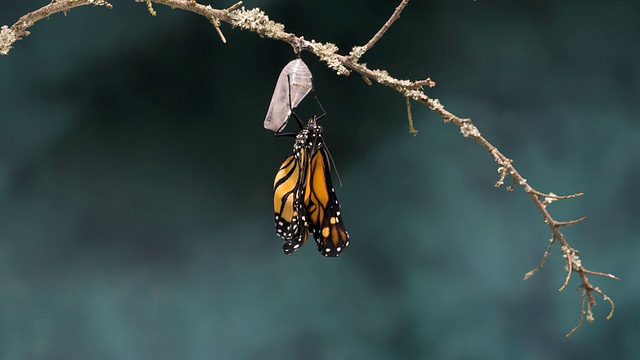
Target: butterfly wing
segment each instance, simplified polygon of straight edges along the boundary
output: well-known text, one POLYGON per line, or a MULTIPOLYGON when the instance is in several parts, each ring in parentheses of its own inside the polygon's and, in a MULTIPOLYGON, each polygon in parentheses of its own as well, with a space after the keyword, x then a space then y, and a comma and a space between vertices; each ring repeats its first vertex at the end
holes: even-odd
POLYGON ((308 237, 308 232, 306 224, 305 193, 309 175, 307 170, 309 161, 306 148, 299 148, 286 158, 275 177, 274 184, 274 205, 276 233, 286 242, 283 245, 283 252, 288 255, 296 250, 305 243, 308 237))
POLYGON ((346 230, 341 216, 340 205, 332 185, 328 159, 328 155, 320 139, 320 142, 310 161, 309 181, 306 187, 309 189, 306 209, 309 227, 312 232, 317 243, 319 252, 325 256, 334 257, 339 255, 349 244, 349 236, 346 230))

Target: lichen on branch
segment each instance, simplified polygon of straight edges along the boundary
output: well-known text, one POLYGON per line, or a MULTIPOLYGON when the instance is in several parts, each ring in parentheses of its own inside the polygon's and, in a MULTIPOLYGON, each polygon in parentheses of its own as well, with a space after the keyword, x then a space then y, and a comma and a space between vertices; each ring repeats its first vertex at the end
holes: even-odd
POLYGON ((266 37, 278 40, 286 37, 286 34, 284 25, 271 20, 269 18, 265 13, 258 8, 247 10, 243 7, 241 9, 233 11, 228 14, 232 26, 253 32, 263 37, 266 37))
POLYGON ((5 25, 0 28, 0 55, 7 55, 11 48, 11 46, 17 39, 16 33, 12 29, 5 25))

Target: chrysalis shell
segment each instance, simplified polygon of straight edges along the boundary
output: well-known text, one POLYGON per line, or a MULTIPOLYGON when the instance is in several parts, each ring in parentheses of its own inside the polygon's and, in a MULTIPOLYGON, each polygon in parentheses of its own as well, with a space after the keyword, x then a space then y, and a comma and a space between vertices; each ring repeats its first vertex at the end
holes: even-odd
POLYGON ((285 126, 291 114, 291 110, 297 106, 312 89, 312 76, 310 70, 300 58, 298 58, 288 63, 283 69, 278 78, 276 85, 266 117, 264 121, 264 127, 275 132, 280 132, 285 126))

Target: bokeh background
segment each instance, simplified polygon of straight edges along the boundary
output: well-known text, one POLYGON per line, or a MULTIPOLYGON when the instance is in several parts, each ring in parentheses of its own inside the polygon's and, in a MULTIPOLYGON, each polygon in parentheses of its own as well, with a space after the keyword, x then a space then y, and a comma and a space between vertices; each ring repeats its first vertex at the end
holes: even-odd
MULTIPOLYGON (((566 238, 579 249, 586 268, 614 273, 623 280, 591 279, 616 301, 616 315, 607 322, 608 304, 598 299, 594 324, 585 324, 571 339, 563 337, 579 320, 580 296, 576 277, 562 294, 557 291, 565 279, 564 262, 557 246, 545 267, 527 282, 521 277, 539 262, 551 233, 523 191, 512 193, 492 187, 498 177, 496 165, 484 150, 420 105, 413 106, 418 136, 409 136, 403 97, 381 85, 367 86, 358 76, 338 77, 310 54, 302 55, 314 74, 318 96, 326 109, 325 134, 344 186, 337 189, 353 244, 339 259, 320 257, 312 242, 291 256, 284 256, 272 222, 272 183, 275 172, 292 147, 291 138, 276 138, 261 127, 279 71, 294 56, 289 45, 222 25, 228 44, 222 44, 212 26, 202 17, 156 5, 157 17, 150 16, 144 3, 113 1, 114 9, 83 7, 42 21, 0 61, 0 359, 8 359, 514 359, 636 359, 640 357, 640 312, 638 208, 639 202, 640 114, 640 2, 413 0, 384 38, 362 59, 373 68, 384 68, 397 78, 433 78, 439 85, 427 92, 460 117, 471 117, 484 135, 504 152, 536 189, 562 194, 584 192, 583 198, 555 203, 549 208, 558 221, 587 216, 587 222, 565 229, 566 238)), ((246 7, 260 7, 289 30, 308 39, 335 42, 345 54, 351 46, 364 44, 387 19, 399 1, 261 1, 245 2, 246 7)), ((0 24, 8 24, 49 1, 2 0, 0 24)), ((299 110, 308 117, 316 111, 312 102, 299 110)), ((234 2, 225 0, 212 5, 225 8, 234 2)))

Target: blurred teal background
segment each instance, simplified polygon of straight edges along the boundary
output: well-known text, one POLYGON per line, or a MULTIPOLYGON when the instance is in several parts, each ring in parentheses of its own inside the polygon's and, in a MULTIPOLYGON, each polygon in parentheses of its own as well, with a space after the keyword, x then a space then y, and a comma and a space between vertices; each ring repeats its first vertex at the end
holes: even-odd
MULTIPOLYGON (((543 269, 527 282, 521 278, 539 262, 551 234, 532 204, 520 190, 512 194, 492 186, 498 178, 497 166, 484 150, 420 105, 413 106, 418 136, 409 136, 403 97, 381 85, 366 86, 359 76, 338 77, 310 54, 302 54, 314 74, 318 96, 326 109, 325 136, 340 171, 343 187, 337 189, 353 244, 336 260, 320 256, 312 242, 291 256, 284 256, 272 222, 272 178, 292 146, 291 138, 276 138, 261 127, 279 71, 294 55, 288 45, 222 25, 228 44, 222 44, 208 20, 156 4, 157 17, 150 17, 143 3, 113 0, 114 9, 83 7, 41 22, 0 61, 0 359, 262 359, 640 359, 639 271, 640 237, 637 229, 640 171, 640 86, 640 1, 412 1, 386 35, 362 60, 374 68, 384 68, 397 78, 433 78, 439 86, 427 92, 460 117, 471 117, 484 135, 510 158, 535 189, 563 194, 584 191, 584 198, 554 203, 548 208, 559 221, 587 216, 587 222, 566 229, 565 236, 579 250, 585 267, 619 275, 623 281, 590 278, 617 302, 615 317, 607 322, 608 304, 598 299, 594 324, 585 324, 571 339, 563 337, 579 320, 580 296, 576 277, 562 294, 557 292, 565 278, 563 259, 557 246, 543 269)), ((259 7, 304 38, 338 43, 343 53, 366 42, 388 18, 399 1, 379 2, 245 1, 246 7, 259 7)), ((2 1, 0 24, 9 24, 49 1, 2 1)), ((234 1, 212 3, 224 8, 234 1)), ((313 104, 300 110, 312 114, 313 104)))

